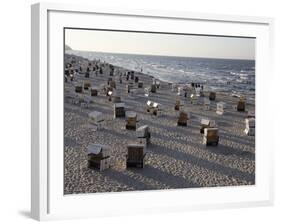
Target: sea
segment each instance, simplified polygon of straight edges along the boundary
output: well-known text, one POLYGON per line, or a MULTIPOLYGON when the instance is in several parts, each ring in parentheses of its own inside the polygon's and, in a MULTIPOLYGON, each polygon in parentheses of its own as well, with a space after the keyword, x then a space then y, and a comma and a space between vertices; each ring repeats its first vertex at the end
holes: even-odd
POLYGON ((114 65, 141 72, 152 76, 160 80, 172 83, 177 83, 182 84, 194 82, 202 83, 204 85, 204 89, 227 92, 234 95, 244 95, 253 100, 255 97, 255 60, 249 60, 226 59, 206 58, 181 57, 169 56, 142 55, 134 54, 125 54, 115 53, 93 52, 68 50, 66 53, 84 57, 90 60, 100 60, 114 65))

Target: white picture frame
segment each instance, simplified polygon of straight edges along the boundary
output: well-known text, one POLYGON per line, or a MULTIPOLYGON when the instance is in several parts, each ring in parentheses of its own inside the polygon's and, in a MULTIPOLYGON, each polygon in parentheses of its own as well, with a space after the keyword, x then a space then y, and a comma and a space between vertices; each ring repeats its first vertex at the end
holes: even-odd
POLYGON ((270 112, 267 108, 267 99, 269 95, 270 80, 273 76, 272 71, 273 27, 274 21, 270 18, 224 15, 205 14, 199 13, 117 9, 106 9, 87 6, 41 3, 32 5, 32 131, 31 207, 31 214, 34 219, 41 220, 93 217, 146 213, 183 211, 197 209, 232 207, 242 207, 268 205, 273 204, 273 149, 269 133, 271 128, 270 119, 270 112), (61 126, 63 119, 63 90, 62 86, 63 76, 55 75, 63 70, 63 44, 62 27, 75 27, 126 30, 140 30, 164 32, 188 32, 184 30, 187 24, 190 29, 190 33, 211 35, 234 36, 250 36, 256 38, 256 108, 257 112, 256 153, 256 182, 254 186, 225 187, 139 192, 126 192, 105 194, 63 195, 63 154, 61 126))

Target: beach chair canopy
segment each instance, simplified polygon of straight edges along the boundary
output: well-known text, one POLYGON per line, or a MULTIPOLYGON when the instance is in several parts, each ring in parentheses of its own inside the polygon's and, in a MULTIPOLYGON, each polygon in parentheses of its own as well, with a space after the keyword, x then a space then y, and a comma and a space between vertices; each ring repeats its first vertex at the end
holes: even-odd
POLYGON ((201 125, 204 125, 209 126, 210 124, 210 120, 208 119, 203 118, 202 120, 201 118, 201 125))
POLYGON ((125 103, 117 103, 113 105, 115 106, 113 107, 118 108, 124 108, 125 107, 125 103))
POLYGON ((95 86, 94 86, 90 88, 92 89, 90 90, 94 90, 98 91, 99 89, 99 87, 95 86))
POLYGON ((108 146, 100 144, 96 144, 90 143, 87 148, 87 150, 88 154, 92 154, 97 155, 101 153, 103 158, 104 157, 110 156, 110 148, 108 146))
POLYGON ((152 106, 153 104, 153 102, 149 100, 148 102, 147 100, 147 106, 152 106))
POLYGON ((154 101, 152 105, 154 108, 158 108, 159 104, 155 102, 154 101))
POLYGON ((137 115, 136 112, 132 111, 126 111, 125 115, 126 115, 127 118, 136 118, 137 115))
POLYGON ((136 130, 137 136, 137 137, 141 138, 139 137, 145 137, 146 135, 149 131, 149 126, 148 125, 144 125, 140 127, 136 130))

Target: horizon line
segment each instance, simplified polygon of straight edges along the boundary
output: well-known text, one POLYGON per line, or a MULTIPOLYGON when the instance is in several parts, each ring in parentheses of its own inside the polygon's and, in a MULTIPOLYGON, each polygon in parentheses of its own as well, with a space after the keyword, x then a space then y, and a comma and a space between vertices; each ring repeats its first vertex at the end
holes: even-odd
MULTIPOLYGON (((145 54, 129 53, 113 52, 99 51, 81 50, 72 49, 68 44, 64 44, 71 48, 72 51, 92 52, 97 53, 114 54, 119 54, 132 55, 149 56, 153 56, 170 57, 188 58, 194 58, 207 59, 211 59, 228 60, 238 60, 251 61, 255 61, 255 59, 236 58, 219 58, 207 57, 203 57, 185 56, 169 55, 151 54, 145 54)), ((68 50, 64 50, 65 52, 68 50)))

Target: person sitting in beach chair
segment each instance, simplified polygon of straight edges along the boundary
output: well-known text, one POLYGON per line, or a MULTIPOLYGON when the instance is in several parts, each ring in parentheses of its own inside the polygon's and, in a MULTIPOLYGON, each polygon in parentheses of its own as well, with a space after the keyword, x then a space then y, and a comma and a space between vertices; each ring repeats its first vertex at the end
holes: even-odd
POLYGON ((111 163, 110 159, 111 151, 110 147, 105 145, 97 144, 90 143, 87 148, 88 162, 88 168, 95 169, 102 171, 106 169, 110 168, 111 163))
POLYGON ((144 144, 128 144, 127 148, 126 163, 127 168, 131 167, 142 168, 144 167, 144 159, 146 155, 146 148, 144 144))
POLYGON ((219 141, 218 128, 205 128, 204 131, 203 140, 203 144, 206 144, 206 146, 214 145, 217 146, 219 141))

